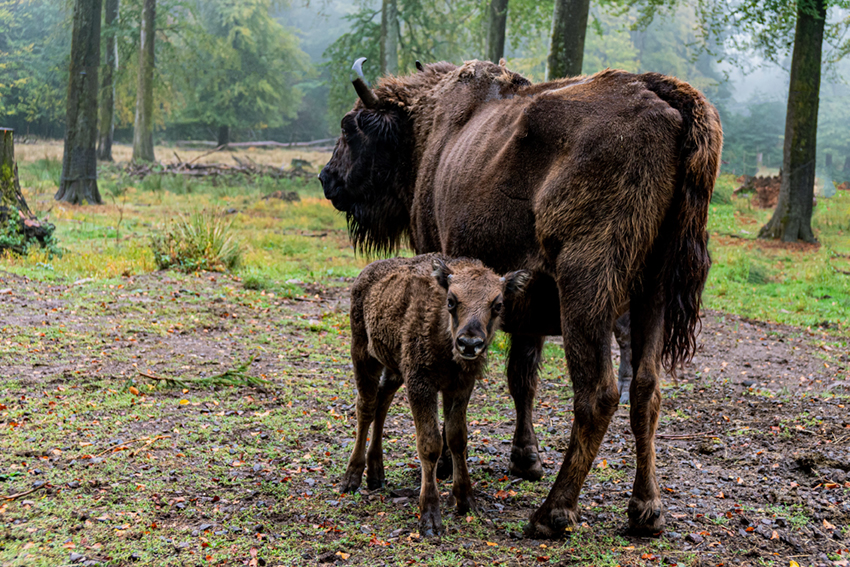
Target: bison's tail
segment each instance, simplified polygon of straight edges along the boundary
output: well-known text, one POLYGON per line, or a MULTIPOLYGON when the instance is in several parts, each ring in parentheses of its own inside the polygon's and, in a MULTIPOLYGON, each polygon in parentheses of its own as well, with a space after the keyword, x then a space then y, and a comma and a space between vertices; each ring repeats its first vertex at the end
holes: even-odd
POLYGON ((694 356, 696 348, 696 335, 700 321, 701 296, 711 264, 708 246, 707 220, 710 201, 719 168, 722 146, 722 129, 717 111, 701 93, 686 83, 661 75, 649 74, 647 78, 647 87, 679 112, 683 118, 677 184, 673 203, 667 221, 669 239, 664 256, 661 278, 665 307, 663 361, 666 368, 671 371, 694 356))

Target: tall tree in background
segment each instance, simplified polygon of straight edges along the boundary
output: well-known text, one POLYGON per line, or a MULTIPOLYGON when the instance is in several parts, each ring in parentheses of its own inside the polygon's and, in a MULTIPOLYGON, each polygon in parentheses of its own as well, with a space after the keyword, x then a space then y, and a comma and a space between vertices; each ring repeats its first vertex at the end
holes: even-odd
POLYGON ((826 0, 798 0, 796 29, 792 59, 783 153, 783 171, 778 201, 772 217, 759 233, 759 237, 792 242, 799 240, 816 242, 811 226, 816 165, 816 148, 822 50, 826 17, 826 0))
POLYGON ((399 22, 397 0, 382 0, 381 23, 380 54, 380 70, 382 75, 398 75, 398 56, 399 22))
POLYGON ((114 131, 115 72, 118 64, 117 35, 117 28, 119 9, 119 0, 105 0, 104 8, 105 40, 105 51, 106 61, 103 67, 103 74, 101 83, 100 102, 99 134, 97 152, 97 158, 101 160, 112 161, 112 147, 114 131))
POLYGON ((72 38, 67 103, 66 129, 61 179, 55 199, 75 204, 86 202, 94 204, 102 203, 97 183, 96 139, 97 131, 98 69, 100 62, 101 0, 76 0, 74 5, 72 38))
POLYGON ((491 0, 489 5, 488 18, 487 51, 487 58, 494 63, 498 63, 500 59, 504 56, 508 6, 509 0, 491 0))
POLYGON ((550 47, 547 63, 547 80, 551 80, 564 77, 580 75, 582 71, 584 48, 589 10, 590 0, 555 0, 552 24, 550 47))
POLYGON ((155 161, 153 142, 153 83, 155 32, 156 0, 144 0, 142 12, 139 58, 139 67, 133 141, 133 161, 155 161))
POLYGON ((215 128, 218 132, 218 145, 226 145, 230 140, 229 134, 232 128, 262 129, 281 126, 289 119, 294 118, 301 103, 302 93, 295 85, 309 72, 308 57, 298 47, 298 39, 271 16, 272 0, 223 0, 214 3, 203 0, 197 0, 192 11, 197 20, 191 33, 186 33, 182 60, 178 63, 187 70, 180 89, 185 97, 185 107, 178 112, 177 118, 184 122, 215 128))

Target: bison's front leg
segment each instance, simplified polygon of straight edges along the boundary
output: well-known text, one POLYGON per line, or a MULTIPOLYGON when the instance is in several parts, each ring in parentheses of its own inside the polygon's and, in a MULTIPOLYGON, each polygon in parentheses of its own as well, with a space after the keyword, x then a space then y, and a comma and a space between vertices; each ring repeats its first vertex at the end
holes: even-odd
POLYGON ((611 339, 610 324, 599 323, 591 327, 583 317, 564 318, 564 342, 568 367, 574 390, 574 418, 569 445, 559 473, 548 496, 540 508, 533 513, 525 530, 526 537, 546 538, 559 537, 567 527, 576 523, 578 519, 578 499, 581 488, 592 464, 611 419, 618 406, 619 395, 611 361, 611 339))
POLYGON ((441 454, 442 444, 438 418, 437 391, 422 377, 411 376, 407 379, 408 397, 415 423, 418 453, 421 465, 421 485, 419 507, 420 512, 419 531, 422 537, 432 537, 440 534, 442 529, 436 473, 437 462, 441 454))
POLYGON ((467 445, 468 439, 467 410, 473 384, 470 387, 460 392, 452 393, 444 393, 445 428, 448 444, 451 451, 453 467, 453 497, 456 503, 459 514, 466 514, 470 512, 478 513, 467 464, 467 445))
POLYGON ((512 445, 509 469, 509 474, 533 481, 539 480, 543 475, 543 470, 539 455, 537 438, 533 428, 533 402, 537 387, 537 374, 545 337, 512 334, 507 369, 508 386, 516 408, 516 427, 512 445))

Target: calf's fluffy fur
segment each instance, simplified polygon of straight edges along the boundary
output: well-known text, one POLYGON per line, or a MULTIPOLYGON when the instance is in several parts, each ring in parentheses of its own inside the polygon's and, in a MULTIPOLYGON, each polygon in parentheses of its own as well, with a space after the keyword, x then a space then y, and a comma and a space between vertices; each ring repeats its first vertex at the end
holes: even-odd
POLYGON ((410 258, 397 258, 375 262, 366 267, 354 283, 351 294, 352 359, 357 390, 357 431, 355 443, 341 486, 342 492, 358 490, 365 467, 368 488, 381 488, 385 480, 383 464, 382 433, 387 411, 396 391, 405 383, 416 429, 417 448, 422 468, 422 481, 420 497, 420 533, 426 537, 438 534, 442 530, 435 470, 443 445, 438 416, 438 393, 442 393, 446 440, 453 457, 453 497, 461 514, 476 509, 466 461, 467 431, 467 406, 476 378, 480 377, 486 362, 486 350, 500 324, 505 302, 522 291, 530 275, 527 271, 512 272, 501 278, 477 260, 461 259, 451 260, 439 254, 429 254, 410 258), (372 432, 368 453, 365 447, 370 425, 372 432))

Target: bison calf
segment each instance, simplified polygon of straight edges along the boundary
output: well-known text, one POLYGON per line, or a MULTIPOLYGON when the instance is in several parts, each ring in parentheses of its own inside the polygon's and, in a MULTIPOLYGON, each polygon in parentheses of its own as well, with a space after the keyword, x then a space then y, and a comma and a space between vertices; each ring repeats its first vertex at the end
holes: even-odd
POLYGON ((486 351, 499 326, 505 300, 522 291, 529 277, 526 271, 513 272, 501 278, 477 260, 462 259, 450 260, 435 253, 410 259, 400 258, 378 261, 367 266, 354 283, 351 294, 352 359, 357 390, 357 432, 354 446, 341 486, 342 492, 358 490, 365 467, 369 489, 381 488, 385 481, 382 446, 382 433, 387 411, 395 393, 402 384, 406 384, 416 429, 417 448, 422 468, 420 500, 420 533, 424 536, 436 536, 442 529, 436 480, 436 468, 443 444, 439 423, 437 394, 442 392, 446 437, 453 463, 453 495, 460 514, 476 509, 466 461, 467 433, 466 413, 471 392, 486 363, 486 351), (366 443, 372 425, 371 441, 367 454, 366 443))

